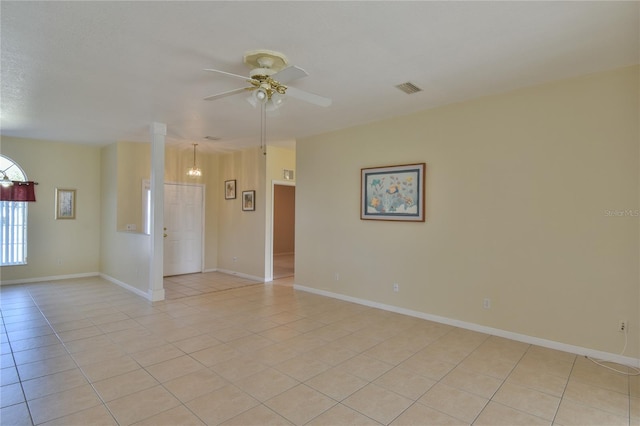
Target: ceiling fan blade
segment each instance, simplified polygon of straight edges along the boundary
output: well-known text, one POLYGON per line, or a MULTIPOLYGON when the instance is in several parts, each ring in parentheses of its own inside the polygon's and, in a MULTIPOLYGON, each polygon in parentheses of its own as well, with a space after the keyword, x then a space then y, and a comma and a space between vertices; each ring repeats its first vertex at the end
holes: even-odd
POLYGON ((224 92, 214 95, 209 96, 204 98, 204 100, 211 101, 209 100, 214 100, 233 95, 243 92, 247 90, 251 90, 254 88, 250 87, 252 88, 240 88, 225 92, 224 92))
POLYGON ((308 76, 307 72, 301 68, 296 66, 290 66, 281 70, 275 74, 270 76, 275 80, 281 83, 285 84, 292 81, 308 76))
POLYGON ((332 104, 332 100, 315 94, 298 89, 294 87, 287 87, 286 94, 292 97, 320 106, 327 107, 332 104))
POLYGON ((235 74, 224 71, 213 69, 204 69, 204 71, 206 71, 218 73, 233 77, 241 79, 245 81, 250 81, 251 79, 250 77, 238 75, 239 74, 235 74))

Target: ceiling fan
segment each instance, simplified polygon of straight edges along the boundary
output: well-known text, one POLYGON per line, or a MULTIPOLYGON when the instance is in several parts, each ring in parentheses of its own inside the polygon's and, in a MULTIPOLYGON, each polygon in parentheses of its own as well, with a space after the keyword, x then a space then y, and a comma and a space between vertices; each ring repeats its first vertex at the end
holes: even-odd
POLYGON ((327 107, 331 105, 331 99, 285 85, 292 81, 308 76, 307 72, 298 66, 289 65, 286 57, 281 53, 268 50, 257 50, 246 52, 243 59, 245 64, 251 69, 249 77, 214 69, 205 69, 205 71, 213 72, 244 80, 251 86, 235 89, 203 98, 208 101, 230 96, 249 91, 254 93, 248 99, 255 107, 259 104, 265 105, 268 110, 276 109, 283 103, 285 95, 317 105, 327 107))

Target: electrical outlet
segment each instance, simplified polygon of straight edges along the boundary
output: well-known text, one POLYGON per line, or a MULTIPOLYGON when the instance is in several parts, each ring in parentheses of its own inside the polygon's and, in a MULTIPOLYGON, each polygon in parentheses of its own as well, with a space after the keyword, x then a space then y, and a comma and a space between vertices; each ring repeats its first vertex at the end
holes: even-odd
POLYGON ((393 291, 395 292, 399 292, 399 284, 397 283, 393 283, 393 291))
POLYGON ((335 281, 339 281, 339 273, 336 272, 335 275, 335 281))
POLYGON ((238 259, 238 258, 234 256, 232 260, 233 260, 234 263, 236 263, 238 259))
POLYGON ((489 298, 485 298, 483 301, 483 308, 486 309, 490 309, 491 307, 491 299, 489 298))
POLYGON ((627 332, 628 330, 628 324, 626 320, 620 320, 618 328, 619 333, 620 332, 627 332))

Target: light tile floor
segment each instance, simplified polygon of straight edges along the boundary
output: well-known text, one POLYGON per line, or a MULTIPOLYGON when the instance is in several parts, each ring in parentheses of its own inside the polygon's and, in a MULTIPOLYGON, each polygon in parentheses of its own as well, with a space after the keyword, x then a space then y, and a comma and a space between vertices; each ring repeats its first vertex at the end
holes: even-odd
POLYGON ((239 285, 237 278, 210 274, 218 283, 202 284, 200 276, 173 277, 174 284, 211 290, 153 304, 98 277, 0 287, 2 316, 0 418, 1 425, 43 424, 52 425, 280 425, 427 425, 431 424, 522 425, 640 425, 640 379, 610 372, 582 357, 293 290, 291 278, 271 285, 239 285))
POLYGON ((216 292, 259 284, 254 281, 233 275, 225 274, 218 272, 208 272, 202 273, 190 274, 166 277, 164 279, 165 299, 170 300, 216 292))
POLYGON ((273 254, 273 278, 278 279, 292 277, 295 275, 295 254, 273 254))

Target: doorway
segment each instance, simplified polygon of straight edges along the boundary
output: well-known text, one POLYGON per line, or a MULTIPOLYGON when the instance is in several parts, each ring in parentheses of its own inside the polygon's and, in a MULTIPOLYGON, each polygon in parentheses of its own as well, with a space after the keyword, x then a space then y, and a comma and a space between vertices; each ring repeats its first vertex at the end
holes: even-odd
POLYGON ((295 270, 295 186, 291 185, 273 184, 273 236, 272 240, 273 244, 273 279, 277 279, 294 276, 295 270))
POLYGON ((164 270, 163 275, 168 276, 202 272, 203 252, 203 207, 204 203, 203 196, 203 186, 199 185, 169 184, 165 182, 164 189, 164 259, 163 264, 164 270))

